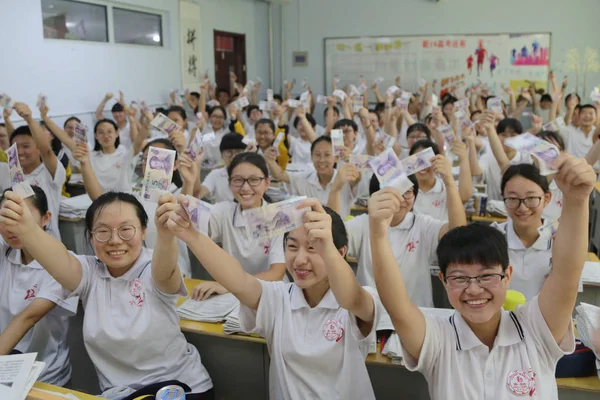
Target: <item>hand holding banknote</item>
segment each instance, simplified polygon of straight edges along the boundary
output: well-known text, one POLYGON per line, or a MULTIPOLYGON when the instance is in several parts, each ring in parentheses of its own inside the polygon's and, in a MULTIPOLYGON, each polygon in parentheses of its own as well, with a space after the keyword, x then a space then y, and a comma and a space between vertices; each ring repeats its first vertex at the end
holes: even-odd
POLYGON ((309 242, 317 253, 322 255, 327 250, 338 252, 333 241, 332 228, 332 220, 331 216, 327 214, 319 200, 311 198, 302 201, 295 207, 299 210, 305 208, 310 208, 310 210, 306 211, 303 216, 303 224, 309 242))
POLYGON ((89 162, 89 149, 88 144, 83 142, 77 141, 75 150, 73 154, 74 159, 80 162, 82 166, 88 164, 89 162))
POLYGON ((202 147, 196 159, 196 163, 188 154, 180 154, 178 161, 179 165, 178 170, 184 185, 190 185, 193 189, 193 186, 196 181, 198 174, 198 160, 200 157, 203 161, 204 155, 204 151, 202 147))
POLYGON ((401 208, 401 205, 406 205, 406 202, 401 195, 397 191, 390 187, 386 187, 374 193, 373 193, 369 199, 368 204, 369 226, 372 237, 386 237, 388 234, 388 229, 395 214, 399 212, 401 208))
POLYGON ((18 115, 26 121, 28 121, 32 119, 32 113, 30 108, 24 103, 18 102, 14 104, 14 109, 18 115))
POLYGON ((454 183, 454 180, 452 172, 452 167, 450 162, 445 156, 441 155, 436 155, 431 161, 432 166, 432 170, 442 178, 443 182, 447 185, 450 183, 454 183))
POLYGON ((166 237, 164 238, 172 237, 173 233, 169 230, 168 223, 171 213, 176 209, 177 205, 175 197, 172 193, 164 192, 160 197, 158 201, 158 205, 155 214, 154 219, 157 231, 159 237, 166 237))
POLYGON ((347 163, 338 168, 338 170, 332 186, 331 190, 336 191, 340 191, 346 184, 350 184, 357 181, 361 179, 361 175, 355 165, 347 163))
POLYGON ((190 200, 184 195, 181 194, 177 197, 178 203, 169 214, 168 220, 165 225, 174 236, 188 244, 190 242, 199 234, 194 228, 184 207, 189 205, 190 200))

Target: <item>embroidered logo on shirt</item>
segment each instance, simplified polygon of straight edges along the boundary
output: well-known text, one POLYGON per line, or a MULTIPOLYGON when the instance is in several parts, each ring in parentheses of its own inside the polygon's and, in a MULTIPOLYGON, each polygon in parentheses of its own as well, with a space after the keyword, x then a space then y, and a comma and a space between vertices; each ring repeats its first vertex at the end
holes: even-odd
POLYGON ((530 368, 528 372, 519 370, 515 370, 508 375, 507 383, 508 387, 513 394, 518 395, 525 395, 532 396, 536 391, 536 385, 535 378, 536 374, 530 368))
POLYGON ((138 307, 142 306, 144 302, 143 289, 143 285, 140 279, 136 277, 130 284, 129 292, 133 299, 129 301, 130 305, 134 305, 138 307))
POLYGON ((562 200, 558 200, 556 203, 558 206, 562 208, 563 207, 563 203, 562 200))
POLYGON ((36 297, 37 293, 39 290, 39 286, 36 284, 34 284, 31 288, 26 291, 26 296, 25 294, 24 300, 28 300, 33 299, 36 297))
POLYGON ((265 241, 260 243, 261 246, 263 246, 265 255, 269 254, 270 246, 270 241, 268 240, 265 241))
POLYGON ((115 168, 119 169, 121 168, 121 164, 118 162, 117 162, 114 164, 115 168))
POLYGON ((416 248, 416 245, 420 242, 417 240, 418 241, 411 240, 406 246, 406 250, 409 252, 414 252, 416 248))
POLYGON ((432 205, 437 208, 440 208, 442 206, 443 202, 442 200, 437 200, 433 202, 432 201, 432 205))
POLYGON ((329 320, 324 323, 323 332, 326 340, 331 341, 339 342, 343 338, 344 334, 344 330, 341 323, 336 320, 329 320))

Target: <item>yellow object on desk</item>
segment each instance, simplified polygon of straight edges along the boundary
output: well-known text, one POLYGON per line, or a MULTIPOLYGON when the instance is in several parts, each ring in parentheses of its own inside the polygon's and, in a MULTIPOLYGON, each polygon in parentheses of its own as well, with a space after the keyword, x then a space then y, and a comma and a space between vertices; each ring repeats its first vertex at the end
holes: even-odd
POLYGON ((52 393, 61 394, 70 394, 74 395, 77 399, 82 400, 97 400, 102 399, 95 396, 69 389, 40 382, 36 382, 33 387, 33 388, 29 393, 26 400, 61 400, 65 398, 52 393))
POLYGON ((487 223, 500 222, 505 222, 507 221, 507 217, 503 217, 493 216, 489 214, 485 215, 487 216, 471 215, 467 215, 468 219, 472 222, 482 222, 487 223))
POLYGON ((525 296, 520 292, 513 290, 508 290, 506 296, 504 304, 503 303, 503 308, 508 311, 515 311, 517 306, 525 304, 527 300, 525 296))

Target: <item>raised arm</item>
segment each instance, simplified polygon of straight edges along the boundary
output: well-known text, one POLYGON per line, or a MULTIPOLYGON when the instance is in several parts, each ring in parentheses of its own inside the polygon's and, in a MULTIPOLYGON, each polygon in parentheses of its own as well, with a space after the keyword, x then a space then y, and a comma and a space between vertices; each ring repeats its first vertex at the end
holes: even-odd
POLYGON ((330 190, 327 206, 339 214, 341 211, 341 193, 344 187, 347 185, 355 186, 361 177, 361 174, 353 164, 345 163, 339 168, 330 190))
POLYGON ((296 114, 299 119, 300 124, 302 124, 305 133, 307 137, 311 143, 318 138, 312 126, 306 117, 306 111, 302 105, 299 105, 296 111, 296 114))
POLYGON ((25 121, 29 127, 33 138, 39 150, 43 162, 51 176, 54 177, 58 164, 58 160, 52 149, 48 139, 37 122, 33 118, 30 108, 25 103, 15 103, 15 110, 25 121))
POLYGON ((331 96, 327 98, 327 107, 326 124, 325 131, 324 135, 329 136, 333 127, 335 124, 335 118, 333 110, 337 103, 337 99, 333 96, 331 96))
POLYGON ((374 147, 376 140, 376 133, 374 128, 372 124, 369 119, 369 113, 368 109, 364 107, 360 109, 358 114, 364 129, 366 140, 366 148, 367 154, 374 155, 374 147))
POLYGON ((504 150, 502 143, 494 126, 495 117, 494 113, 486 109, 481 116, 480 123, 482 124, 488 135, 490 146, 499 166, 502 173, 510 166, 510 161, 504 150))
POLYGON ((452 173, 452 167, 450 162, 444 155, 436 155, 431 161, 433 171, 440 176, 446 188, 446 192, 448 213, 448 223, 441 228, 438 237, 438 241, 449 230, 459 226, 465 226, 467 221, 463 203, 452 173))
POLYGON ((3 113, 4 120, 8 136, 10 137, 14 131, 15 129, 10 119, 10 117, 12 113, 12 109, 10 108, 4 108, 3 113))
POLYGON ((563 206, 558 230, 552 246, 552 270, 543 285, 539 295, 539 304, 541 312, 555 340, 560 343, 565 336, 570 323, 578 292, 579 282, 587 254, 588 247, 589 197, 593 189, 596 177, 592 167, 583 160, 563 153, 556 161, 555 165, 559 171, 555 178, 558 187, 563 194, 563 206))
POLYGON ((104 119, 103 113, 107 102, 112 98, 113 98, 113 93, 108 92, 98 106, 96 110, 96 119, 99 120, 104 119))
POLYGON ((372 195, 368 203, 370 240, 373 271, 376 287, 382 302, 390 317, 395 330, 399 336, 403 346, 414 359, 418 360, 425 339, 426 325, 424 316, 417 306, 411 302, 401 271, 394 256, 389 236, 389 227, 394 214, 399 211, 401 202, 399 198, 400 194, 388 187, 372 195))
POLYGON ((34 220, 24 200, 14 192, 8 191, 5 195, 5 200, 0 211, 0 227, 7 232, 18 237, 23 246, 30 254, 61 286, 70 291, 75 290, 80 284, 82 277, 82 267, 77 258, 69 254, 64 244, 42 229, 34 220))
POLYGON ((194 230, 182 205, 190 204, 185 196, 180 195, 178 199, 179 203, 171 213, 167 225, 170 231, 180 239, 184 241, 210 275, 237 298, 246 306, 254 310, 258 308, 259 303, 262 293, 262 287, 258 279, 244 271, 239 262, 205 235, 194 230))
POLYGON ((68 148, 73 152, 76 147, 76 143, 74 139, 73 139, 61 128, 48 116, 48 109, 49 108, 45 107, 40 109, 42 119, 47 127, 52 133, 55 136, 68 148))
POLYGON ((570 125, 572 122, 574 112, 575 108, 577 105, 577 97, 573 94, 572 94, 567 101, 566 106, 566 111, 564 119, 566 125, 570 125))
POLYGON ((468 154, 470 170, 473 177, 478 176, 482 176, 483 172, 479 164, 478 152, 476 146, 476 140, 474 128, 463 128, 462 136, 466 143, 468 150, 468 154))
POLYGON ((42 298, 35 298, 19 314, 12 318, 4 330, 0 333, 0 355, 8 355, 34 325, 52 310, 57 305, 49 300, 42 298))
POLYGON ((127 117, 130 123, 130 134, 132 142, 133 152, 133 156, 137 155, 140 151, 142 147, 144 142, 148 137, 148 130, 144 128, 140 123, 138 126, 138 122, 136 119, 137 112, 134 108, 128 107, 127 110, 127 117))
POLYGON ((79 142, 73 152, 73 157, 80 162, 82 178, 86 192, 92 201, 96 200, 104 191, 98 181, 95 173, 91 165, 89 157, 89 149, 88 144, 79 142))
POLYGON ((269 171, 273 178, 279 181, 290 184, 290 179, 288 174, 286 171, 282 170, 280 166, 278 165, 274 149, 268 149, 264 154, 265 159, 269 168, 269 171))
POLYGON ((379 88, 379 84, 374 82, 372 86, 372 89, 375 96, 376 101, 379 103, 381 103, 385 101, 385 100, 381 94, 379 88))
POLYGON ((463 204, 466 204, 472 196, 473 185, 469 159, 467 155, 467 149, 465 144, 459 140, 455 140, 452 144, 451 149, 454 154, 458 156, 459 160, 459 179, 458 188, 461 200, 463 204))

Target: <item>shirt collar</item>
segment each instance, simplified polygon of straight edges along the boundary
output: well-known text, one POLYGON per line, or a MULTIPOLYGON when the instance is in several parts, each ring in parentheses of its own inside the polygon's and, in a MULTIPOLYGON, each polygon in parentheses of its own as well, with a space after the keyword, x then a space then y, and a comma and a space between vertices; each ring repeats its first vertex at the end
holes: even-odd
MULTIPOLYGON (((442 193, 444 188, 444 186, 442 180, 436 177, 435 176, 435 181, 434 185, 431 190, 426 193, 442 193)), ((425 193, 420 188, 419 191, 421 193, 425 193)))
MULTIPOLYGON (((524 332, 522 326, 518 320, 515 313, 501 310, 501 317, 498 332, 494 342, 494 346, 510 346, 519 343, 524 337, 524 332)), ((452 316, 449 317, 449 321, 453 328, 456 339, 456 346, 457 350, 470 350, 476 347, 484 345, 474 333, 459 312, 455 312, 452 316)))
MULTIPOLYGON (((508 246, 509 249, 514 250, 526 250, 526 249, 514 230, 513 221, 509 218, 506 223, 504 227, 508 246)), ((531 248, 538 250, 548 250, 551 248, 551 244, 548 239, 547 235, 540 234, 539 238, 532 244, 531 248)))
POLYGON ((415 222, 415 218, 416 218, 413 212, 408 212, 400 224, 394 227, 389 228, 395 230, 409 230, 413 227, 415 222))
MULTIPOLYGON (((240 204, 236 202, 235 205, 232 218, 234 227, 246 227, 246 223, 245 219, 242 214, 243 210, 241 208, 240 204)), ((269 204, 263 199, 261 199, 261 207, 264 207, 269 204)))
POLYGON ((313 170, 308 173, 307 179, 308 183, 312 184, 312 185, 317 187, 322 190, 329 190, 336 177, 337 173, 337 169, 334 169, 334 173, 330 181, 327 185, 325 189, 323 189, 319 180, 317 172, 313 170))
POLYGON ((36 269, 43 269, 43 267, 35 260, 26 265, 22 263, 22 258, 21 251, 20 249, 16 249, 10 248, 8 252, 8 254, 7 258, 9 262, 16 265, 20 265, 24 267, 36 269))
POLYGON ((140 277, 144 269, 151 264, 152 257, 151 253, 147 251, 144 247, 137 259, 132 266, 126 273, 121 276, 116 278, 111 275, 106 265, 96 258, 96 265, 98 269, 98 272, 101 278, 108 279, 131 281, 135 279, 140 277))
MULTIPOLYGON (((305 298, 302 289, 295 284, 290 285, 291 307, 292 310, 297 310, 303 308, 310 308, 310 307, 305 298)), ((329 289, 323 298, 315 308, 335 309, 339 309, 340 307, 331 289, 329 289)))

